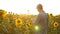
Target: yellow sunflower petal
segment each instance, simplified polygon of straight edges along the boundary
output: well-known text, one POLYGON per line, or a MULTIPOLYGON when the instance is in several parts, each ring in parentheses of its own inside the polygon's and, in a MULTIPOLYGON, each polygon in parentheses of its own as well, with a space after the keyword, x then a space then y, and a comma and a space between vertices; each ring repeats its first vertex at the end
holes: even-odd
POLYGON ((20 28, 23 24, 21 19, 16 19, 16 26, 20 26, 20 28))
POLYGON ((58 21, 57 23, 56 21, 53 25, 54 27, 58 27, 59 25, 58 21))

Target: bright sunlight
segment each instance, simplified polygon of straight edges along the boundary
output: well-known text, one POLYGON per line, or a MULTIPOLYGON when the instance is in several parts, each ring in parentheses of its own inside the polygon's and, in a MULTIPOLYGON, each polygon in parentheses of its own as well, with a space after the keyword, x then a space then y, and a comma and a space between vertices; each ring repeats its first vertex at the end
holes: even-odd
POLYGON ((29 14, 35 14, 33 15, 38 14, 37 10, 36 9, 36 5, 40 3, 41 4, 42 4, 45 12, 48 13, 53 13, 51 14, 56 15, 60 14, 60 8, 59 10, 60 6, 60 1, 59 3, 60 0, 1 0, 0 3, 0 9, 3 9, 9 12, 11 12, 19 14, 27 14, 28 13, 27 9, 28 11, 29 9, 29 14))

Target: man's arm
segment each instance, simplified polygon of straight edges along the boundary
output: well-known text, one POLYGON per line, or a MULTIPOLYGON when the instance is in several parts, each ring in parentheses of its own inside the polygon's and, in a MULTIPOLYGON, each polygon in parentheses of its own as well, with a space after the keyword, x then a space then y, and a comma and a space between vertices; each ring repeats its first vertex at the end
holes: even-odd
POLYGON ((39 14, 35 22, 38 23, 40 22, 40 16, 39 14))

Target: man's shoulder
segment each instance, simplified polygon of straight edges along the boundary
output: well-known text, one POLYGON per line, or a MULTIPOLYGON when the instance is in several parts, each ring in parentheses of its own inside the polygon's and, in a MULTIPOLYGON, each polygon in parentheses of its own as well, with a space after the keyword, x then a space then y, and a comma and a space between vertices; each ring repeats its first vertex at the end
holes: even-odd
POLYGON ((48 13, 42 12, 40 12, 39 15, 46 15, 48 13))

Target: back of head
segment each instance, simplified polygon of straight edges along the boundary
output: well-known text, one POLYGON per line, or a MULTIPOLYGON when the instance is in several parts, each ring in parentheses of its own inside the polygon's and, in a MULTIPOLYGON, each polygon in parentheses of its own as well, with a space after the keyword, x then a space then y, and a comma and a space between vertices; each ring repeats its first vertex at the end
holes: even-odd
POLYGON ((37 6, 37 10, 40 11, 44 10, 43 9, 43 8, 42 4, 38 4, 37 6))

